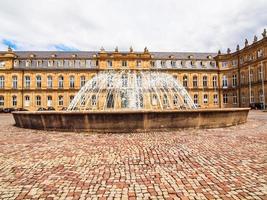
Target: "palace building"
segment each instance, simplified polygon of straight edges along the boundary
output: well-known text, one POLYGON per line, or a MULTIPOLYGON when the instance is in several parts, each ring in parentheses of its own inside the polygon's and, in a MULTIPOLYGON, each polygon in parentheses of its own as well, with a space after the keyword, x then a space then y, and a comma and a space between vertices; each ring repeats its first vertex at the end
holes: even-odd
POLYGON ((120 52, 117 47, 114 51, 106 51, 103 48, 99 51, 15 51, 10 48, 6 51, 0 51, 0 108, 13 108, 17 109, 21 108, 29 110, 36 110, 43 108, 53 107, 57 110, 65 109, 73 99, 75 95, 86 82, 101 72, 115 70, 150 71, 164 72, 171 75, 181 83, 187 90, 195 104, 201 108, 224 108, 257 106, 263 108, 267 101, 267 44, 266 29, 262 34, 262 38, 258 40, 256 36, 251 44, 245 39, 245 45, 241 49, 238 44, 235 52, 231 52, 229 48, 226 54, 219 53, 163 52, 151 52, 146 48, 141 52, 135 52, 132 48, 127 52, 120 52))

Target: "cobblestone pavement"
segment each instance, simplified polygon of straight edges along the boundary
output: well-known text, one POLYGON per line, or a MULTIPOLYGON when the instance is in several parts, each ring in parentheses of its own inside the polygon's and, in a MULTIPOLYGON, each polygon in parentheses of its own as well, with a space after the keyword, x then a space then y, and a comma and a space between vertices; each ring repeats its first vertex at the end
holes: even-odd
POLYGON ((202 130, 183 130, 175 132, 115 134, 97 134, 50 132, 22 129, 11 126, 14 122, 12 116, 4 114, 0 115, 0 199, 267 199, 267 114, 259 111, 254 111, 249 113, 249 119, 247 124, 226 128, 202 130))

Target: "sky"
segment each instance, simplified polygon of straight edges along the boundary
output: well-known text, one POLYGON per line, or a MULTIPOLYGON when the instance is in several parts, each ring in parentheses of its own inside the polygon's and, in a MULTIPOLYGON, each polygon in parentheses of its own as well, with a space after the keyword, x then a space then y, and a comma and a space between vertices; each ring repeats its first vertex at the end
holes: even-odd
POLYGON ((267 0, 0 0, 0 50, 6 50, 8 45, 15 50, 53 50, 64 51, 89 50, 98 51, 102 46, 107 50, 113 51, 117 45, 119 50, 128 51, 131 45, 135 51, 142 51, 147 46, 150 51, 211 52, 217 52, 220 48, 223 53, 229 46, 233 51, 238 43, 243 48, 245 37, 251 43, 255 34, 260 39, 264 28, 267 28, 267 0))

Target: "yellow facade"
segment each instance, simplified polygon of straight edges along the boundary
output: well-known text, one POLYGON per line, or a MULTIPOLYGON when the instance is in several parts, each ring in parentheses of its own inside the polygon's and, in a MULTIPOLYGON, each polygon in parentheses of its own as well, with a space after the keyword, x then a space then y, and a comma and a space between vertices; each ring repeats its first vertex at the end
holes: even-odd
MULTIPOLYGON (((199 107, 204 108, 235 107, 247 107, 251 104, 260 103, 264 105, 267 101, 267 39, 265 35, 260 41, 256 41, 252 44, 248 45, 244 48, 233 53, 224 54, 164 52, 150 52, 146 49, 142 52, 134 52, 131 48, 129 52, 119 52, 117 49, 113 52, 107 52, 103 49, 98 52, 18 52, 11 50, 0 52, 0 108, 23 108, 29 110, 36 110, 40 108, 54 107, 57 111, 67 107, 71 100, 79 90, 83 84, 101 71, 110 70, 161 71, 170 74, 185 86, 191 97, 199 107), (225 85, 224 79, 226 79, 227 85, 225 85), (52 80, 47 80, 50 76, 52 80)), ((99 104, 104 103, 101 99, 99 104)))

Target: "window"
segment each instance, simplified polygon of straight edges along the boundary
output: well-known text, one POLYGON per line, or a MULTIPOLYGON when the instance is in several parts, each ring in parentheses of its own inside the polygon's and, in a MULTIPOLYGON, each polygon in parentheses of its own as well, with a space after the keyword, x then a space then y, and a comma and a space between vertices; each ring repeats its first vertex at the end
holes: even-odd
POLYGON ((207 87, 208 85, 208 80, 207 76, 203 76, 203 87, 207 87))
POLYGON ((218 104, 218 96, 219 95, 215 94, 213 96, 213 103, 214 105, 218 104))
POLYGON ((26 67, 30 67, 31 65, 31 61, 30 60, 26 60, 26 64, 25 62, 26 67))
POLYGON ((82 88, 85 84, 86 82, 86 80, 85 76, 81 76, 80 81, 80 85, 82 88))
POLYGON ((235 73, 232 77, 232 86, 235 87, 237 86, 237 75, 235 73))
POLYGON ((179 100, 178 95, 174 95, 173 99, 173 103, 175 106, 178 105, 178 98, 179 100))
POLYGON ((243 73, 241 73, 241 84, 245 84, 245 74, 243 73))
POLYGON ((168 99, 166 94, 164 94, 163 99, 163 105, 166 106, 168 105, 168 99))
POLYGON ((257 52, 257 57, 259 58, 263 56, 263 49, 259 49, 257 52))
POLYGON ((238 62, 237 60, 232 60, 232 66, 235 67, 237 66, 238 62))
POLYGON ((157 105, 157 98, 156 94, 153 94, 152 99, 152 104, 153 106, 157 105))
POLYGON ((12 106, 15 107, 17 106, 17 96, 13 95, 15 96, 12 96, 12 106))
POLYGON ((217 76, 213 76, 212 81, 213 79, 213 88, 217 88, 217 76))
POLYGON ((47 96, 47 106, 50 107, 52 106, 52 96, 48 95, 50 96, 47 96))
POLYGON ((141 65, 141 60, 137 60, 136 63, 137 67, 140 67, 141 65))
POLYGON ((155 67, 155 61, 150 61, 150 63, 151 67, 155 67))
POLYGON ((57 63, 58 67, 63 67, 63 60, 58 60, 57 63))
POLYGON ((163 61, 162 59, 161 63, 161 67, 165 68, 166 66, 166 61, 163 61))
POLYGON ((193 101, 194 99, 194 103, 197 107, 198 103, 198 95, 196 94, 194 94, 193 101))
POLYGON ((42 87, 41 83, 42 79, 41 81, 41 76, 39 75, 37 76, 36 77, 36 88, 40 89, 42 87))
POLYGON ((112 61, 110 60, 107 61, 107 66, 110 68, 112 68, 113 64, 112 66, 112 61))
POLYGON ((107 86, 108 88, 113 87, 113 75, 109 74, 107 80, 107 86))
POLYGON ((0 96, 0 106, 4 106, 4 96, 0 96))
POLYGON ((18 80, 17 76, 12 76, 12 87, 13 89, 17 89, 18 87, 18 80))
POLYGON ((121 92, 121 108, 127 108, 128 106, 129 100, 128 102, 128 97, 127 93, 123 92, 121 92))
POLYGON ((4 76, 0 76, 0 89, 4 89, 5 87, 5 77, 4 76))
POLYGON ((48 60, 48 67, 52 67, 53 65, 53 60, 48 60))
POLYGON ((41 96, 36 96, 36 104, 37 106, 41 106, 41 96))
POLYGON ((74 97, 72 94, 69 98, 69 103, 71 103, 73 101, 74 97))
POLYGON ((188 81, 186 74, 185 76, 184 74, 183 79, 183 86, 186 87, 188 86, 187 80, 188 81))
POLYGON ((187 104, 188 102, 188 97, 186 96, 184 96, 184 103, 187 104))
POLYGON ((26 95, 28 96, 25 96, 24 106, 25 105, 26 106, 30 106, 30 96, 26 95))
POLYGON ((246 102, 246 97, 244 93, 243 92, 241 96, 242 102, 242 104, 245 104, 246 102))
POLYGON ((136 78, 137 80, 137 85, 138 87, 142 87, 142 78, 140 74, 137 74, 136 78))
POLYGON ((250 70, 250 82, 254 82, 254 77, 253 70, 250 70))
POLYGON ((233 93, 233 104, 237 104, 237 93, 233 93))
POLYGON ((228 63, 229 62, 222 62, 222 67, 225 68, 227 67, 228 63))
POLYGON ((113 94, 109 94, 108 96, 107 94, 107 101, 106 99, 107 103, 107 108, 114 108, 114 99, 113 94))
POLYGON ((96 95, 92 95, 92 101, 91 105, 94 106, 96 106, 97 102, 97 100, 96 95))
POLYGON ((198 80, 197 76, 193 76, 193 87, 196 88, 198 87, 198 80))
POLYGON ((47 87, 48 89, 52 89, 53 85, 53 81, 52 76, 48 76, 47 79, 47 87))
POLYGON ((64 85, 64 77, 63 76, 59 76, 58 81, 58 88, 63 89, 64 85))
POLYGON ((263 91, 262 89, 260 90, 259 91, 259 99, 260 103, 263 103, 264 102, 264 98, 263 91))
POLYGON ((69 87, 72 88, 76 87, 75 86, 75 80, 74 76, 70 76, 70 83, 69 87))
POLYGON ((222 79, 223 83, 222 84, 223 88, 227 88, 228 87, 228 83, 226 75, 223 76, 223 81, 222 79))
POLYGON ((171 67, 176 67, 176 61, 172 60, 171 63, 171 67))
POLYGON ((74 65, 74 60, 70 60, 68 61, 69 67, 73 67, 74 65))
POLYGON ((37 64, 37 67, 41 67, 42 65, 42 60, 38 60, 36 64, 37 64))
POLYGON ((258 70, 258 79, 259 81, 263 80, 263 75, 261 65, 258 70))
POLYGON ((64 101, 63 100, 63 96, 61 94, 58 98, 58 104, 59 106, 63 106, 64 101))
POLYGON ((127 61, 123 60, 122 63, 122 67, 127 67, 128 64, 127 61))
POLYGON ((14 67, 18 67, 19 65, 19 60, 14 60, 14 67))
POLYGON ((223 96, 223 103, 226 104, 228 103, 228 97, 227 93, 224 93, 223 96))
POLYGON ((251 91, 250 102, 251 103, 255 103, 254 92, 255 91, 251 91))
POLYGON ((23 86, 27 89, 31 88, 30 87, 30 83, 31 79, 30 81, 30 76, 25 76, 24 79, 25 82, 25 86, 23 86))
POLYGON ((128 83, 128 78, 126 74, 123 74, 122 77, 122 87, 127 87, 128 83))
POLYGON ((206 104, 208 103, 208 96, 209 95, 205 94, 203 96, 203 103, 206 104))

